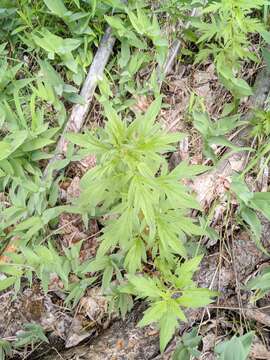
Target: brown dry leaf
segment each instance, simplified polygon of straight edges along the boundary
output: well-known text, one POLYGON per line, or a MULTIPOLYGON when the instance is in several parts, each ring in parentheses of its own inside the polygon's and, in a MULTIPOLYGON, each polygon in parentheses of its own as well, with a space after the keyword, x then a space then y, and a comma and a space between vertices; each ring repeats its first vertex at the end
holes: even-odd
POLYGON ((254 341, 256 342, 253 342, 250 355, 251 359, 269 360, 270 358, 270 353, 264 344, 260 342, 258 338, 254 341))
POLYGON ((59 357, 55 354, 50 357, 46 357, 46 360, 67 359, 103 360, 122 359, 128 360, 143 359, 154 359, 159 352, 159 335, 148 337, 147 328, 141 328, 136 326, 140 318, 143 311, 145 310, 145 306, 138 305, 132 312, 128 314, 125 321, 114 321, 111 327, 105 330, 95 339, 90 344, 81 345, 62 353, 59 357))
POLYGON ((61 243, 62 243, 64 247, 69 247, 74 243, 75 243, 87 238, 89 236, 83 231, 83 227, 81 219, 79 215, 64 213, 60 215, 59 220, 59 231, 60 231, 62 235, 62 239, 61 243))
POLYGON ((96 159, 95 155, 89 155, 75 165, 78 167, 78 168, 80 176, 79 176, 77 175, 74 176, 70 183, 65 190, 66 190, 66 198, 67 202, 71 202, 74 199, 79 197, 80 195, 80 177, 82 174, 83 175, 89 170, 95 167, 96 165, 96 159))
POLYGON ((9 244, 5 249, 3 255, 0 256, 0 264, 2 263, 6 263, 10 261, 10 257, 4 254, 11 253, 15 253, 17 250, 17 246, 13 244, 9 244))
POLYGON ((195 277, 197 283, 199 287, 208 288, 211 286, 211 289, 216 290, 220 290, 221 294, 220 295, 220 301, 224 300, 228 294, 229 290, 234 287, 234 273, 231 264, 224 263, 224 265, 220 269, 218 268, 219 260, 219 253, 214 255, 210 255, 204 257, 200 265, 200 269, 197 273, 195 277))
POLYGON ((89 289, 86 296, 82 297, 78 306, 76 314, 68 330, 65 343, 65 347, 69 348, 79 344, 80 342, 96 333, 98 328, 102 327, 104 329, 108 327, 110 320, 107 315, 107 300, 102 294, 100 288, 96 287, 95 288, 89 289))
POLYGON ((116 348, 119 350, 123 349, 124 345, 125 347, 124 340, 122 339, 118 339, 116 344, 116 348))
POLYGON ((148 108, 152 101, 149 97, 145 96, 137 96, 135 97, 136 103, 130 108, 136 113, 142 113, 146 112, 148 108))
POLYGON ((80 178, 79 176, 75 176, 72 180, 66 191, 66 201, 68 202, 72 202, 74 199, 79 197, 80 195, 80 178))
POLYGON ((88 317, 91 321, 100 325, 103 323, 104 319, 107 315, 108 305, 108 301, 102 294, 101 288, 95 287, 88 290, 87 295, 82 298, 81 299, 79 305, 79 313, 84 315, 88 317))
POLYGON ((256 245, 249 234, 248 232, 242 231, 233 242, 234 250, 235 263, 234 264, 237 274, 239 275, 239 279, 244 281, 255 268, 259 264, 268 258, 256 245))
POLYGON ((94 334, 95 330, 96 329, 85 329, 83 325, 83 319, 79 319, 79 317, 75 317, 72 321, 72 322, 68 330, 65 342, 65 347, 68 348, 74 347, 87 338, 94 334))
POLYGON ((87 231, 85 230, 80 216, 75 214, 70 214, 64 213, 59 216, 59 231, 61 240, 60 241, 62 247, 69 247, 73 244, 83 240, 82 245, 80 251, 80 260, 84 261, 96 255, 97 249, 99 245, 98 235, 99 231, 97 220, 93 219, 90 220, 87 231))
POLYGON ((52 335, 65 339, 67 329, 69 328, 72 318, 63 311, 62 312, 60 307, 53 304, 50 296, 42 293, 38 286, 34 285, 32 289, 28 288, 14 298, 14 293, 11 291, 1 295, 0 300, 0 305, 1 309, 0 316, 0 338, 6 338, 14 336, 22 329, 25 323, 33 322, 41 325, 44 331, 52 332, 52 335))
POLYGON ((230 178, 225 176, 220 176, 214 172, 203 174, 194 179, 193 184, 190 186, 192 190, 194 190, 197 195, 197 199, 201 204, 204 208, 208 209, 214 200, 220 197, 228 190, 230 182, 230 178))
POLYGON ((83 174, 90 169, 94 168, 96 165, 96 156, 94 155, 88 155, 88 156, 81 160, 79 164, 80 164, 81 168, 83 174))
POLYGON ((205 353, 213 351, 214 348, 216 343, 216 335, 215 333, 211 331, 202 337, 203 347, 203 348, 202 352, 205 353))

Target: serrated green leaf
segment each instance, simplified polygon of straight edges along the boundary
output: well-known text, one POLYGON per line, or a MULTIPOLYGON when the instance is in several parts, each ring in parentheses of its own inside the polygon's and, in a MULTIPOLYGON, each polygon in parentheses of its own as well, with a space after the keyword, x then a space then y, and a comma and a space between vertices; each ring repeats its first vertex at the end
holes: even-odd
POLYGON ((158 298, 162 296, 162 292, 157 286, 154 280, 150 278, 145 278, 147 277, 129 275, 128 278, 129 282, 134 286, 138 293, 140 297, 145 298, 145 297, 154 298, 158 298))
POLYGON ((159 301, 150 306, 144 313, 143 317, 138 324, 138 326, 143 327, 148 325, 151 323, 159 321, 163 315, 167 310, 167 305, 165 301, 159 301))
POLYGON ((174 334, 175 331, 178 325, 178 322, 176 316, 171 312, 166 312, 162 317, 160 321, 160 351, 163 352, 174 334))

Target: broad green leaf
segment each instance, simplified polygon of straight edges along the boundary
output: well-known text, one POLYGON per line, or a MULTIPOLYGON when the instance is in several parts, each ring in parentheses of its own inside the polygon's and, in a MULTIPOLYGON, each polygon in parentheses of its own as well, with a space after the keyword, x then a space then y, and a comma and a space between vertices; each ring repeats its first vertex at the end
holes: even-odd
POLYGON ((17 279, 15 276, 10 276, 12 277, 8 277, 4 279, 0 280, 0 291, 2 291, 6 289, 15 284, 15 283, 17 279))
POLYGON ((126 28, 124 23, 120 17, 116 16, 107 16, 105 15, 104 17, 108 24, 114 29, 119 30, 124 32, 126 28))
POLYGON ((129 281, 135 288, 138 293, 139 297, 143 298, 147 297, 152 298, 159 298, 162 296, 162 292, 157 286, 154 280, 150 278, 140 276, 128 275, 128 279, 129 281))
POLYGON ((39 32, 40 37, 32 33, 32 37, 36 44, 48 52, 53 54, 56 53, 60 55, 65 55, 63 54, 71 55, 71 52, 80 46, 81 42, 81 40, 70 38, 63 38, 52 33, 47 29, 43 29, 43 30, 39 32))
POLYGON ((134 28, 138 34, 142 35, 144 34, 144 30, 140 23, 138 18, 136 16, 132 11, 127 9, 127 13, 129 17, 131 23, 134 28))
POLYGON ((261 192, 257 192, 253 193, 253 196, 250 202, 250 206, 257 210, 261 211, 265 217, 269 220, 270 220, 270 209, 269 205, 270 197, 270 192, 265 192, 259 193, 261 192))
POLYGON ((246 360, 249 354, 251 347, 251 345, 254 334, 253 332, 249 332, 243 336, 239 337, 234 336, 231 340, 225 342, 217 345, 215 349, 215 353, 219 354, 218 360, 246 360))
POLYGON ((104 293, 110 288, 110 284, 113 276, 114 269, 112 265, 110 264, 103 270, 102 283, 102 290, 104 293))
POLYGON ((127 268, 129 273, 134 274, 137 270, 141 269, 142 263, 142 261, 146 261, 146 252, 145 245, 142 240, 138 238, 139 239, 135 239, 134 243, 129 250, 125 258, 124 264, 126 268, 127 268))
POLYGON ((202 256, 197 256, 189 260, 187 260, 178 268, 176 272, 179 277, 184 277, 194 273, 198 270, 200 262, 201 262, 202 258, 202 256))
POLYGON ((138 324, 138 326, 143 327, 150 324, 151 323, 159 321, 163 315, 167 310, 167 305, 165 301, 158 301, 160 302, 156 302, 152 305, 144 312, 144 316, 143 317, 138 324))
POLYGON ((209 294, 208 296, 203 293, 200 292, 201 289, 198 289, 198 291, 194 292, 188 290, 184 291, 182 296, 177 301, 179 305, 184 307, 191 308, 199 308, 204 307, 210 304, 210 303, 214 301, 210 298, 214 296, 213 294, 209 294))
POLYGON ((205 172, 212 169, 211 168, 211 167, 203 165, 189 165, 187 161, 181 161, 181 163, 174 168, 171 172, 170 175, 175 177, 180 180, 180 179, 193 177, 194 176, 205 172))
POLYGON ((87 263, 82 265, 82 267, 81 271, 84 273, 95 272, 103 270, 107 266, 108 266, 110 262, 110 258, 107 256, 99 256, 101 257, 97 257, 93 260, 87 263))
POLYGON ((40 217, 38 216, 33 216, 21 222, 20 224, 16 225, 16 231, 20 231, 27 230, 37 225, 40 228, 44 227, 40 217))
POLYGON ((239 177, 234 176, 232 179, 231 188, 231 189, 237 196, 240 200, 244 202, 245 205, 249 206, 249 204, 254 195, 252 194, 254 193, 250 192, 247 186, 243 180, 239 177))
POLYGON ((67 12, 68 11, 64 4, 63 0, 43 0, 46 5, 52 13, 60 17, 63 17, 67 12))
POLYGON ((270 276, 269 267, 266 272, 257 276, 249 281, 247 285, 247 288, 250 290, 259 290, 257 289, 264 290, 270 290, 270 276))
POLYGON ((168 343, 171 339, 173 336, 178 324, 177 318, 173 312, 167 311, 169 312, 164 313, 159 323, 160 325, 160 350, 162 353, 165 349, 168 343))
POLYGON ((252 210, 246 206, 243 206, 241 210, 241 215, 243 219, 250 227, 256 238, 257 239, 259 240, 261 237, 262 230, 262 226, 260 221, 255 211, 252 210))
POLYGON ((267 44, 270 44, 270 32, 268 31, 261 31, 260 34, 267 44))
POLYGON ((21 150, 25 152, 30 152, 38 149, 42 149, 42 148, 51 144, 55 142, 56 141, 46 138, 45 138, 40 137, 29 141, 27 141, 22 145, 21 150))
POLYGON ((162 97, 160 96, 154 100, 149 107, 144 115, 140 120, 140 121, 142 124, 142 131, 146 133, 149 131, 154 124, 155 120, 161 109, 162 97))

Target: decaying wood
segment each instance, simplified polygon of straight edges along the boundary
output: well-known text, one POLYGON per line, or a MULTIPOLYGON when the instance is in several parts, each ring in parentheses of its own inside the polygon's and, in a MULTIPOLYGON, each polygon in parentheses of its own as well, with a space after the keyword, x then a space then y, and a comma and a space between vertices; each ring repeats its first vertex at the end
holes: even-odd
MULTIPOLYGON (((215 169, 197 177, 194 181, 192 188, 196 193, 198 199, 203 206, 207 206, 210 205, 216 196, 217 187, 227 178, 231 176, 235 172, 240 172, 244 169, 248 155, 247 151, 244 152, 234 153, 224 160, 221 161, 215 169)), ((249 113, 245 116, 245 120, 249 120, 254 109, 264 108, 270 91, 270 71, 266 68, 261 71, 256 80, 254 88, 254 92, 249 101, 249 105, 250 109, 249 113)), ((248 141, 249 127, 247 127, 239 132, 232 142, 237 146, 242 147, 248 146, 248 141)))
POLYGON ((115 38, 113 37, 111 28, 107 28, 91 65, 84 83, 80 93, 84 101, 84 104, 76 104, 73 108, 70 116, 58 143, 56 147, 55 155, 49 162, 46 168, 44 173, 46 178, 50 170, 50 169, 55 162, 63 158, 66 152, 68 143, 67 139, 65 138, 65 134, 69 132, 80 132, 80 131, 89 112, 93 96, 98 82, 102 77, 105 67, 112 52, 115 41, 115 38))

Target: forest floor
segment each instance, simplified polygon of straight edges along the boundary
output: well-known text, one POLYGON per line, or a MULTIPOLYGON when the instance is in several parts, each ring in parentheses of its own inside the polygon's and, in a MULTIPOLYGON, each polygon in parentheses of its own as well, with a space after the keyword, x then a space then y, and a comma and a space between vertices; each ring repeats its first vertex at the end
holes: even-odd
MULTIPOLYGON (((269 333, 270 317, 268 310, 270 306, 270 299, 266 297, 254 307, 250 302, 250 292, 244 290, 243 286, 264 267, 268 265, 268 257, 259 250, 247 231, 239 228, 233 217, 225 219, 228 215, 225 194, 230 182, 230 174, 221 172, 215 176, 209 194, 205 193, 204 186, 212 172, 206 173, 198 180, 199 186, 195 187, 205 209, 209 210, 213 202, 220 204, 215 210, 214 227, 221 235, 221 240, 204 239, 202 245, 206 250, 205 256, 198 272, 196 279, 200 286, 218 290, 222 293, 216 303, 212 304, 206 309, 192 310, 188 311, 188 323, 183 323, 170 345, 163 355, 159 355, 158 331, 153 325, 143 329, 135 327, 145 308, 144 304, 139 305, 127 316, 127 320, 109 319, 106 313, 106 299, 101 295, 99 287, 90 289, 82 298, 76 309, 71 312, 61 306, 62 302, 52 290, 45 296, 37 283, 31 288, 24 289, 14 301, 12 290, 1 295, 0 333, 2 338, 12 338, 25 322, 36 321, 46 329, 54 329, 50 341, 50 347, 33 348, 33 354, 26 353, 27 358, 34 359, 169 359, 182 335, 196 325, 199 326, 202 342, 200 346, 201 355, 200 359, 214 360, 213 348, 218 340, 227 338, 230 334, 241 333, 245 327, 261 335, 254 339, 250 359, 270 359, 270 353, 267 349, 270 345, 269 333), (224 220, 228 221, 227 230, 224 229, 224 220), (63 351, 64 347, 73 349, 63 351), (234 231, 230 229, 237 227, 234 231)), ((167 78, 162 89, 165 96, 165 102, 169 106, 160 114, 159 121, 170 131, 183 131, 188 135, 176 152, 170 154, 170 163, 172 168, 181 161, 187 159, 193 164, 200 164, 204 161, 201 137, 185 117, 190 95, 192 91, 204 98, 208 110, 214 116, 220 112, 228 95, 218 83, 211 63, 207 64, 203 70, 182 66, 176 62, 172 72, 167 78)), ((88 232, 84 232, 82 224, 78 216, 62 214, 60 221, 61 227, 64 231, 59 236, 59 241, 66 244, 85 239, 81 256, 87 258, 95 253, 98 245, 96 235, 99 231, 98 225, 94 220, 88 232)), ((79 180, 93 159, 88 158, 83 161, 71 164, 67 170, 67 181, 61 185, 63 197, 72 198, 79 194, 79 180)), ((262 241, 266 249, 270 249, 269 239, 270 223, 264 219, 262 241)), ((102 116, 94 104, 88 120, 92 123, 99 123, 102 116)), ((148 107, 148 99, 144 96, 137 105, 144 109, 148 107)), ((270 81, 270 77, 258 81, 258 91, 270 81)), ((248 112, 251 106, 248 98, 242 105, 244 112, 248 112)), ((239 166, 240 159, 231 161, 231 166, 239 166)))
MULTIPOLYGON (((164 154, 171 171, 184 160, 193 165, 209 165, 209 171, 183 182, 199 201, 206 221, 214 232, 213 236, 204 235, 199 240, 204 257, 194 278, 198 286, 219 291, 220 296, 207 307, 186 310, 187 322, 180 322, 179 327, 163 354, 160 353, 159 332, 155 325, 149 325, 143 328, 136 326, 146 308, 146 301, 136 300, 134 308, 122 319, 116 314, 108 315, 108 299, 102 294, 100 280, 93 287, 87 287, 74 308, 68 307, 65 302, 66 295, 61 290, 64 286, 57 274, 50 277, 49 292, 44 292, 39 279, 34 277, 32 286, 23 280, 19 292, 10 287, 0 293, 0 339, 13 343, 27 322, 40 325, 47 337, 48 341, 34 343, 14 350, 10 359, 29 359, 126 360, 190 359, 189 354, 182 358, 174 353, 184 336, 195 328, 201 338, 198 344, 199 355, 192 358, 202 360, 216 360, 215 346, 220 342, 228 340, 235 334, 241 336, 250 331, 254 332, 251 349, 248 359, 270 359, 270 295, 266 294, 254 302, 254 292, 247 288, 247 284, 270 265, 268 253, 270 249, 270 222, 258 211, 261 227, 260 246, 254 239, 252 233, 243 223, 238 212, 239 200, 231 190, 232 176, 246 170, 254 158, 252 151, 229 151, 226 144, 213 145, 212 149, 218 157, 216 165, 204 152, 205 138, 194 124, 190 108, 194 94, 203 101, 205 110, 214 121, 220 117, 226 104, 232 102, 232 93, 221 84, 213 61, 208 60, 196 65, 185 60, 181 55, 182 48, 188 48, 182 44, 162 83, 163 106, 156 120, 167 133, 182 132, 186 136, 177 144, 176 151, 164 154)), ((95 257, 99 246, 103 223, 99 219, 91 218, 90 225, 86 230, 81 215, 63 212, 58 217, 57 224, 51 227, 57 249, 63 254, 64 249, 82 241, 79 257, 81 262, 95 257)), ((241 75, 253 89, 253 95, 241 98, 236 114, 243 120, 249 121, 257 109, 267 110, 270 93, 270 73, 264 64, 247 63, 242 66, 241 75)), ((93 153, 81 159, 73 161, 66 166, 59 181, 59 193, 58 204, 65 205, 80 197, 80 180, 87 171, 95 167, 97 161, 93 153)), ((267 193, 270 181, 268 170, 260 163, 245 173, 245 179, 251 192, 267 193)), ((93 130, 104 126, 105 119, 102 107, 97 99, 93 98, 89 103, 90 110, 80 131, 93 130)), ((250 134, 249 127, 242 127, 229 132, 226 137, 234 146, 256 148, 256 143, 250 134)), ((144 115, 153 100, 153 95, 146 92, 133 97, 132 111, 144 115)), ((134 75, 138 82, 146 82, 154 66, 149 64, 134 75)), ((5 266, 9 261, 6 253, 18 251, 16 246, 11 243, 1 253, 1 264, 5 266)), ((77 106, 69 104, 65 106, 69 117, 77 106)), ((1 203, 8 203, 6 191, 1 191, 1 203)), ((192 210, 189 215, 196 220, 199 216, 198 210, 192 210)), ((48 161, 43 159, 39 164, 43 173, 48 161)), ((243 360, 242 357, 220 358, 226 360, 234 359, 243 360)), ((111 56, 116 57, 115 47, 111 56)), ((253 46, 258 47, 256 38, 253 46)), ((269 155, 266 151, 263 160, 269 155)), ((263 140, 267 144, 269 137, 263 140)))

